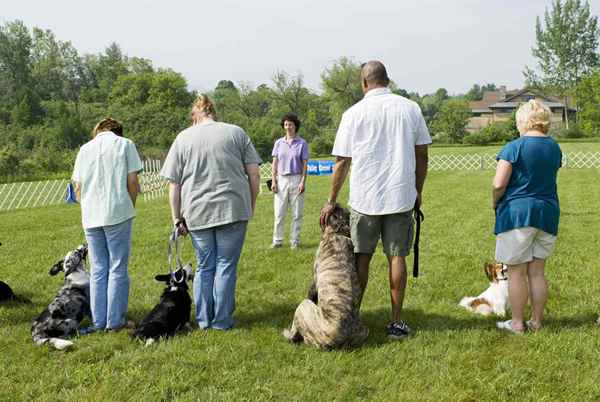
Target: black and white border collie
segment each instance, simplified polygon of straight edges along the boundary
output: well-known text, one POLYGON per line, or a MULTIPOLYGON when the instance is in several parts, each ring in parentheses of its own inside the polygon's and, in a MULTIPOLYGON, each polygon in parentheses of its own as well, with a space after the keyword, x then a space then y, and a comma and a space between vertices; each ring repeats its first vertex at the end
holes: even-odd
POLYGON ((50 344, 57 349, 62 350, 72 346, 73 342, 63 339, 75 334, 81 322, 85 317, 90 315, 89 292, 90 277, 85 269, 84 262, 87 256, 88 250, 87 245, 83 244, 76 249, 68 252, 64 259, 58 262, 50 269, 49 274, 53 276, 64 270, 65 279, 63 285, 54 299, 33 323, 31 331, 33 340, 37 345, 50 344))
POLYGON ((155 276, 155 280, 166 283, 166 287, 163 292, 159 302, 151 311, 140 323, 134 332, 133 336, 144 341, 146 346, 151 344, 163 337, 169 337, 174 335, 177 331, 182 329, 188 324, 191 310, 191 299, 188 293, 188 288, 187 281, 193 280, 193 275, 192 266, 189 264, 184 267, 178 269, 172 273, 155 276))

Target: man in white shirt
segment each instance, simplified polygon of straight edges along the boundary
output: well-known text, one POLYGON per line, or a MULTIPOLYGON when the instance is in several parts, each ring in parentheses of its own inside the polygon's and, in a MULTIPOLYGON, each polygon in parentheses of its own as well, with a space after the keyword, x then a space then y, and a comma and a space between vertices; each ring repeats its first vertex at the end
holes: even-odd
POLYGON ((401 339, 410 334, 410 328, 400 319, 407 279, 406 259, 413 241, 413 208, 420 207, 423 187, 427 171, 428 149, 431 139, 419 106, 415 102, 393 93, 387 88, 390 82, 384 65, 378 61, 370 61, 361 67, 361 82, 364 98, 346 111, 342 117, 332 152, 336 160, 329 199, 321 211, 321 223, 326 222, 333 209, 351 165, 350 182, 351 234, 357 259, 358 274, 363 293, 367 286, 370 261, 380 237, 388 260, 392 309, 392 321, 387 328, 388 338, 401 339))

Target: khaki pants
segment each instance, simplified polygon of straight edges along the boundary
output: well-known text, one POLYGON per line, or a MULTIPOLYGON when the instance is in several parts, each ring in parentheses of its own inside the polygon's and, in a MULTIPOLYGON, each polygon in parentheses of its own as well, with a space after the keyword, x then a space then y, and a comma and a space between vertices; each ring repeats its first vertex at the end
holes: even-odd
POLYGON ((292 214, 290 240, 290 244, 299 244, 300 238, 300 234, 303 218, 304 193, 300 194, 297 189, 302 179, 302 175, 279 175, 277 182, 277 193, 274 194, 274 215, 273 244, 283 244, 285 218, 288 208, 291 208, 292 214))

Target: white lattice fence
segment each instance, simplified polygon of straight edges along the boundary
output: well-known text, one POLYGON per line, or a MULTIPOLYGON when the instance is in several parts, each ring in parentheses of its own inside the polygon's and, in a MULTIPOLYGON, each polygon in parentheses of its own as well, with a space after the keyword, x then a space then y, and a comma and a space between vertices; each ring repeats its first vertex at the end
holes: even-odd
POLYGON ((0 184, 0 211, 58 204, 65 202, 66 191, 69 181, 65 179, 54 180, 16 183, 0 184))
POLYGON ((142 198, 144 200, 152 200, 163 196, 167 194, 167 182, 159 174, 163 162, 159 160, 147 160, 143 162, 144 169, 140 176, 140 183, 142 198))
POLYGON ((600 152, 573 152, 568 154, 564 154, 562 163, 563 167, 570 168, 600 168, 600 152))
MULTIPOLYGON (((0 184, 0 211, 36 207, 65 203, 68 180, 64 179, 53 180, 17 183, 0 184)), ((434 155, 429 157, 429 170, 435 171, 452 170, 486 170, 495 169, 496 163, 494 154, 475 154, 447 155, 434 155)), ((166 196, 167 192, 167 186, 166 181, 158 175, 162 164, 161 160, 145 160, 144 165, 144 170, 140 176, 140 182, 143 200, 151 200, 166 196)), ((586 168, 600 168, 600 152, 574 152, 563 155, 563 168, 575 169, 586 168)), ((266 163, 260 166, 261 178, 261 193, 264 184, 271 176, 271 163, 266 163)))
POLYGON ((441 171, 448 170, 478 170, 491 169, 495 168, 496 163, 494 154, 484 154, 480 155, 476 154, 447 154, 445 155, 434 155, 429 157, 429 170, 435 171, 437 170, 441 171))

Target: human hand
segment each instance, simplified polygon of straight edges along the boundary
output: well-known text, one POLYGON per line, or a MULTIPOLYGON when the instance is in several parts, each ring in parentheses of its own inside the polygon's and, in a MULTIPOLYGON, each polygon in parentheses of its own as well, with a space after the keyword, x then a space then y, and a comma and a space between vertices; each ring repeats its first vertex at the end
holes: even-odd
POLYGON ((271 190, 273 193, 277 193, 278 192, 277 181, 274 179, 273 178, 271 185, 271 190))
POLYGON ((321 227, 325 226, 329 218, 333 212, 335 208, 335 203, 330 201, 327 201, 324 205, 321 210, 320 217, 320 223, 321 227))
POLYGON ((184 218, 179 218, 181 219, 177 219, 174 223, 177 233, 178 236, 186 236, 189 231, 185 220, 184 218))
POLYGON ((422 195, 418 193, 416 198, 414 206, 414 210, 420 210, 422 202, 422 195))
POLYGON ((298 193, 301 194, 305 191, 305 186, 304 182, 300 182, 300 183, 298 187, 298 193))

